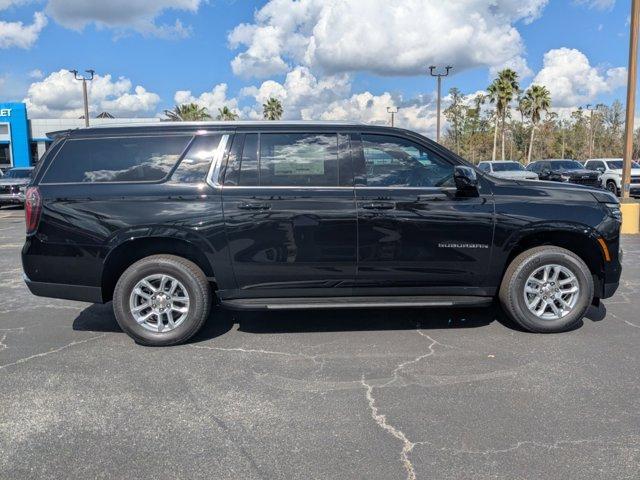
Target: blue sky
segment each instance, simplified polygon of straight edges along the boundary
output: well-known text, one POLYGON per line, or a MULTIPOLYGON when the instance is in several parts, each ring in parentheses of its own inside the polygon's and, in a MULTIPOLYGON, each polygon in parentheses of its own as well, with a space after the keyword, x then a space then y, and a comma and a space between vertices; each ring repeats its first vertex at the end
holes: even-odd
POLYGON ((28 99, 30 116, 75 116, 79 107, 78 86, 65 76, 64 68, 94 68, 103 80, 92 85, 92 110, 112 109, 120 116, 152 116, 180 100, 194 100, 214 110, 226 103, 247 119, 260 115, 260 103, 269 95, 282 97, 287 118, 348 118, 374 122, 385 121, 387 104, 401 105, 400 124, 429 132, 433 124, 433 80, 425 75, 427 64, 452 62, 454 69, 444 88, 456 86, 469 95, 487 87, 491 73, 505 65, 515 65, 523 75, 521 84, 547 82, 556 107, 569 109, 582 104, 623 100, 628 47, 629 0, 495 0, 484 2, 480 0, 411 0, 392 2, 377 0, 358 1, 282 0, 260 1, 238 0, 118 0, 93 2, 85 0, 0 0, 0 101, 28 99))

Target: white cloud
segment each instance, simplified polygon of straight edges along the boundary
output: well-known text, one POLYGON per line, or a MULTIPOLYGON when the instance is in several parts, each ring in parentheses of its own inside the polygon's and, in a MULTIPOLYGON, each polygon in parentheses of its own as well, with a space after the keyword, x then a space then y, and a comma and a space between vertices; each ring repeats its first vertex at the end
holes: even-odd
POLYGON ((547 86, 551 94, 553 107, 574 107, 594 100, 601 94, 610 92, 626 84, 626 67, 611 68, 604 70, 599 69, 591 65, 585 54, 576 49, 562 48, 550 50, 544 54, 543 66, 531 83, 547 86))
POLYGON ((574 0, 575 5, 581 5, 589 7, 587 8, 602 10, 607 10, 612 9, 616 2, 616 0, 574 0))
POLYGON ((202 93, 197 97, 193 95, 191 91, 185 90, 177 91, 174 96, 174 100, 176 104, 195 103, 202 107, 206 108, 212 117, 216 116, 219 108, 226 106, 230 109, 237 112, 238 110, 238 103, 236 98, 227 98, 228 85, 223 83, 214 86, 211 91, 202 93))
POLYGON ((512 63, 525 66, 523 40, 514 25, 518 21, 530 22, 537 18, 548 0, 495 0, 491 2, 475 0, 405 0, 402 5, 386 0, 345 0, 340 2, 319 0, 271 0, 256 13, 254 23, 238 25, 229 35, 230 47, 243 49, 232 61, 233 73, 246 76, 264 76, 285 72, 288 65, 305 65, 313 70, 328 73, 367 71, 383 75, 414 75, 424 73, 429 64, 452 64, 457 71, 480 66, 494 66, 512 63))
POLYGON ((47 17, 41 12, 35 12, 33 19, 33 23, 26 25, 22 22, 18 21, 14 22, 9 22, 0 20, 0 48, 5 48, 16 47, 26 49, 31 48, 38 38, 40 33, 47 24, 47 17))
MULTIPOLYGON (((73 74, 65 70, 60 70, 51 74, 42 80, 31 84, 28 90, 25 100, 31 118, 77 118, 83 114, 83 106, 81 82, 74 80, 73 74)), ((132 84, 129 79, 122 77, 112 80, 111 75, 96 75, 93 81, 89 82, 89 92, 90 114, 94 115, 103 111, 108 111, 118 117, 133 117, 153 114, 161 98, 157 94, 149 92, 140 86, 136 86, 132 94, 132 84)))
POLYGON ((89 24, 94 23, 100 28, 112 28, 123 31, 133 30, 143 34, 164 37, 183 37, 190 34, 190 27, 186 27, 177 19, 173 25, 167 24, 157 24, 155 19, 167 10, 181 10, 195 13, 203 0, 108 0, 98 1, 76 0, 48 0, 47 12, 59 23, 65 27, 77 30, 81 30, 89 24))
POLYGON ((278 98, 282 102, 284 111, 283 119, 318 119, 328 105, 333 102, 348 95, 350 91, 350 83, 348 75, 332 75, 317 79, 307 67, 299 66, 289 72, 282 84, 272 80, 265 81, 258 87, 249 87, 242 90, 241 95, 254 97, 256 104, 255 108, 244 112, 249 118, 262 118, 262 104, 270 97, 278 98))
POLYGON ((40 69, 32 69, 28 74, 29 78, 35 79, 39 79, 43 78, 44 74, 43 73, 40 69))

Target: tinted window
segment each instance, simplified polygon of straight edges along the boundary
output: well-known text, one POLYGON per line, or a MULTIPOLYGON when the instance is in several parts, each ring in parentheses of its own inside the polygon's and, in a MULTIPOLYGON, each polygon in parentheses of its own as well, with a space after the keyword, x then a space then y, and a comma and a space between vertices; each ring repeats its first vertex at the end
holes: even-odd
POLYGON ((167 137, 131 137, 76 140, 67 140, 45 173, 43 183, 114 182, 158 181, 166 177, 176 163, 191 137, 187 136, 169 136, 167 137))
POLYGON ((490 172, 490 168, 489 164, 485 163, 480 163, 478 166, 478 168, 482 171, 486 172, 490 172))
POLYGON ((553 170, 573 170, 584 169, 583 165, 576 161, 570 160, 563 160, 565 161, 560 161, 546 162, 550 164, 550 168, 553 170))
POLYGON ((187 153, 180 162, 179 166, 172 175, 172 180, 181 183, 199 183, 205 181, 212 162, 221 139, 223 135, 211 135, 207 136, 198 136, 189 148, 187 153))
POLYGON ((336 134, 260 134, 260 186, 338 186, 338 143, 336 134))
POLYGON ((366 135, 361 136, 365 167, 366 186, 393 187, 430 187, 453 186, 453 165, 421 146, 403 138, 383 135, 366 135))
POLYGON ((494 163, 493 165, 493 169, 495 172, 508 171, 520 171, 524 170, 524 168, 520 163, 516 162, 505 162, 503 163, 494 163))

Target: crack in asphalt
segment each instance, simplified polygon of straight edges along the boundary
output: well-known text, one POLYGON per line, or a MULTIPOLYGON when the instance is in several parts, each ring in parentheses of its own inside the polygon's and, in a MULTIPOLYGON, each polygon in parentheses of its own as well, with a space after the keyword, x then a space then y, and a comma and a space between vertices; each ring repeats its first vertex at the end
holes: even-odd
POLYGON ((26 357, 20 359, 10 363, 0 365, 0 370, 8 367, 17 365, 22 364, 34 359, 46 356, 51 354, 56 353, 71 347, 77 345, 89 342, 106 336, 108 334, 103 332, 103 334, 81 340, 71 342, 60 347, 26 357))
MULTIPOLYGON (((568 445, 594 444, 611 445, 623 445, 628 446, 631 440, 635 442, 640 441, 640 437, 632 437, 625 441, 620 440, 618 441, 603 439, 586 439, 564 440, 559 440, 553 443, 547 443, 530 440, 520 441, 506 448, 502 449, 475 450, 444 447, 439 447, 431 442, 425 441, 415 442, 414 446, 429 445, 433 450, 468 455, 493 455, 512 452, 526 446, 538 447, 550 450, 558 449, 568 445)), ((640 449, 640 445, 637 449, 636 450, 640 449)))
POLYGON ((361 384, 365 389, 365 393, 371 413, 371 416, 378 426, 402 442, 402 449, 400 455, 402 463, 407 475, 407 480, 416 480, 416 475, 414 467, 409 457, 410 452, 412 451, 416 444, 410 441, 403 432, 387 422, 386 414, 380 414, 373 394, 373 386, 367 383, 363 374, 361 380, 361 384))

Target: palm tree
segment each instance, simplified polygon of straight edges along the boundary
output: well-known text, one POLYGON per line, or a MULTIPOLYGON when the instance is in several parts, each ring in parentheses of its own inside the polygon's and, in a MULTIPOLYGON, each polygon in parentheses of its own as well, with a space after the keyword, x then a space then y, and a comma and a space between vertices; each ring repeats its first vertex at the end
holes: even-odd
POLYGON ((283 110, 282 103, 277 99, 271 96, 263 106, 263 116, 265 120, 280 120, 283 114, 283 110))
POLYGON ((238 119, 239 115, 230 109, 226 106, 221 107, 223 108, 218 108, 218 114, 216 118, 217 120, 228 121, 233 121, 238 119))
POLYGON ((205 107, 201 107, 195 103, 176 105, 173 110, 165 110, 164 112, 170 121, 199 121, 211 119, 211 117, 205 107))
POLYGON ((535 85, 531 85, 527 90, 522 100, 524 110, 531 121, 531 132, 530 141, 527 159, 527 163, 531 162, 535 128, 540 121, 542 111, 547 112, 551 105, 550 91, 545 86, 535 85))
POLYGON ((497 77, 487 89, 490 102, 496 104, 494 135, 494 142, 492 160, 495 160, 497 147, 498 118, 501 120, 502 159, 505 160, 505 140, 506 118, 509 108, 509 106, 519 89, 518 79, 518 74, 512 69, 507 68, 499 71, 497 77))

